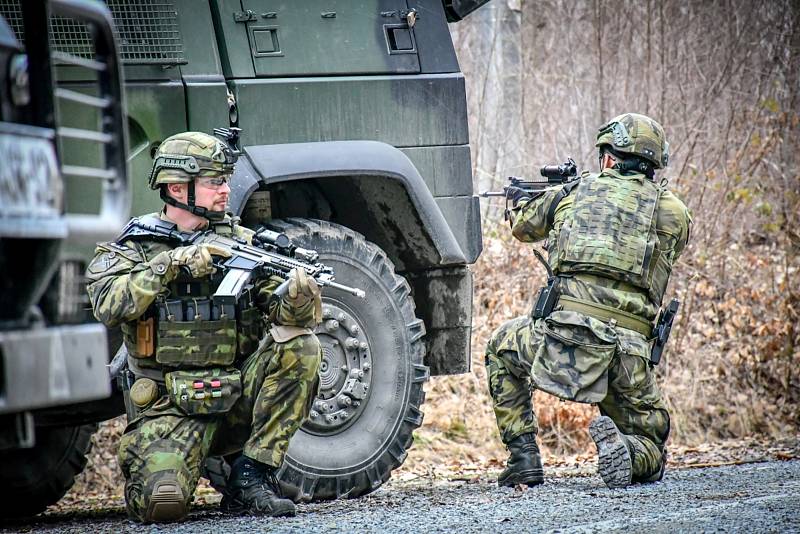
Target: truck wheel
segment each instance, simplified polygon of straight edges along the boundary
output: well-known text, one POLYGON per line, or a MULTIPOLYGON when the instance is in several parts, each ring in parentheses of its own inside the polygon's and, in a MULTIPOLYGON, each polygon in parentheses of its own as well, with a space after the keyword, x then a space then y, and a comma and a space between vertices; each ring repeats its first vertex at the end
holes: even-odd
POLYGON ((91 436, 97 429, 96 423, 71 427, 36 427, 36 447, 3 452, 3 464, 0 470, 0 517, 7 518, 29 517, 44 511, 46 507, 57 502, 72 487, 76 475, 82 471, 87 462, 87 455, 91 447, 91 436))
POLYGON ((415 316, 413 299, 407 281, 395 273, 393 264, 382 250, 359 234, 343 226, 318 220, 292 218, 268 222, 270 227, 289 236, 296 245, 318 251, 321 262, 333 268, 337 282, 365 290, 367 297, 363 299, 332 288, 323 288, 323 321, 315 331, 322 346, 319 390, 308 419, 292 439, 283 465, 278 475, 286 495, 298 501, 360 496, 372 492, 388 479, 392 470, 402 465, 412 441, 412 431, 421 425, 423 417, 420 407, 424 399, 423 385, 430 375, 424 363, 424 323, 415 316))

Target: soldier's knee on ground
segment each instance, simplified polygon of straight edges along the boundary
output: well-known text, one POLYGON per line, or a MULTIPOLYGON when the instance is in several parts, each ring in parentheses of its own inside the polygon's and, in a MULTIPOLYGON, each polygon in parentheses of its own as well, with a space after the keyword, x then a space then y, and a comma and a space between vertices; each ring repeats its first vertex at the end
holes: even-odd
POLYGON ((176 472, 167 470, 157 472, 148 476, 144 480, 132 479, 126 482, 125 493, 126 507, 129 515, 132 519, 147 523, 154 523, 176 521, 180 521, 188 515, 189 505, 192 493, 191 488, 184 487, 180 482, 176 472))

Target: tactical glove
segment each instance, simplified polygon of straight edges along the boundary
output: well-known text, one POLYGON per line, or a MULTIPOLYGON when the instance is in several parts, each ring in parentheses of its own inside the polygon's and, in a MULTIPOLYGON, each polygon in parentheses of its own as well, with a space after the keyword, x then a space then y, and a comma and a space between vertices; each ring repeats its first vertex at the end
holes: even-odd
POLYGON ((167 275, 173 279, 181 268, 185 268, 193 278, 201 278, 214 272, 212 255, 230 257, 230 252, 212 244, 202 244, 179 247, 160 253, 150 262, 152 270, 160 275, 167 275))
POLYGON ((317 322, 321 319, 321 291, 315 280, 307 274, 305 270, 300 268, 294 268, 290 274, 287 294, 284 298, 285 303, 291 307, 298 308, 313 300, 314 312, 314 317, 317 322))
POLYGON ((512 203, 512 207, 517 207, 517 206, 530 200, 530 192, 527 191, 519 187, 509 186, 506 191, 506 196, 508 200, 512 203))

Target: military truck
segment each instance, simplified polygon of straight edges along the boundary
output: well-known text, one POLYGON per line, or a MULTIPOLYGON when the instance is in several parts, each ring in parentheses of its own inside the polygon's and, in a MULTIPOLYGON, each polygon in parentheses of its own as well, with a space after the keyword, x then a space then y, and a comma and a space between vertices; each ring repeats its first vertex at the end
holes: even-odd
MULTIPOLYGON (((469 372, 473 282, 468 266, 476 261, 482 247, 478 202, 473 196, 465 88, 448 27, 488 0, 107 0, 118 32, 124 66, 134 215, 159 210, 161 202, 145 184, 156 148, 168 136, 186 130, 210 131, 221 126, 242 128, 242 151, 232 183, 230 210, 250 226, 267 225, 290 236, 298 245, 319 251, 320 261, 333 267, 338 282, 366 290, 366 300, 333 290, 324 292, 323 322, 317 330, 323 349, 319 391, 308 420, 294 437, 279 476, 287 495, 300 500, 361 496, 379 487, 405 459, 415 430, 422 422, 423 386, 429 376, 469 372)), ((84 183, 74 186, 68 176, 67 210, 71 213, 91 213, 98 210, 100 190, 84 183)), ((226 460, 211 459, 206 474, 218 488, 224 486, 226 460)), ((59 71, 59 78, 79 92, 85 82, 76 73, 59 71)), ((96 421, 106 417, 116 402, 96 406, 96 421)), ((83 151, 69 144, 72 165, 86 158, 83 151)), ((73 250, 87 262, 91 248, 73 250)), ((80 120, 79 112, 65 105, 63 112, 80 120)), ((119 336, 111 332, 112 352, 120 345, 119 336)))
POLYGON ((12 13, 3 7, 0 23, 0 214, 0 454, 0 517, 32 515, 61 498, 86 462, 85 456, 96 422, 76 416, 84 404, 110 395, 106 333, 100 324, 87 324, 74 312, 85 305, 80 290, 82 268, 69 253, 74 244, 111 236, 129 209, 121 76, 111 17, 104 3, 73 0, 31 0, 12 13), (96 181, 99 202, 94 213, 65 215, 65 179, 69 177, 96 181), (48 31, 50 12, 63 29, 82 33, 95 52, 89 57, 80 56, 54 42, 48 31), (54 63, 80 72, 91 95, 55 86, 52 77, 54 63), (61 142, 68 139, 81 143, 83 150, 95 153, 94 161, 76 165, 67 164, 61 142), (70 102, 87 118, 85 127, 69 123, 58 111, 62 102, 70 102), (61 417, 67 410, 72 415, 67 422, 61 417))

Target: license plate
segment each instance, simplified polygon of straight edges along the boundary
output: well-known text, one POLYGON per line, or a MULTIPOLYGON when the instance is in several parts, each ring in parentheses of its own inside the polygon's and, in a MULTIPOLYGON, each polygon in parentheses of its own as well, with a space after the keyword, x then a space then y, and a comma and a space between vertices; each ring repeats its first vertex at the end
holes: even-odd
POLYGON ((13 217, 35 218, 60 216, 62 208, 62 183, 54 147, 51 140, 52 132, 46 129, 7 123, 0 123, 0 207, 0 218, 13 217))

